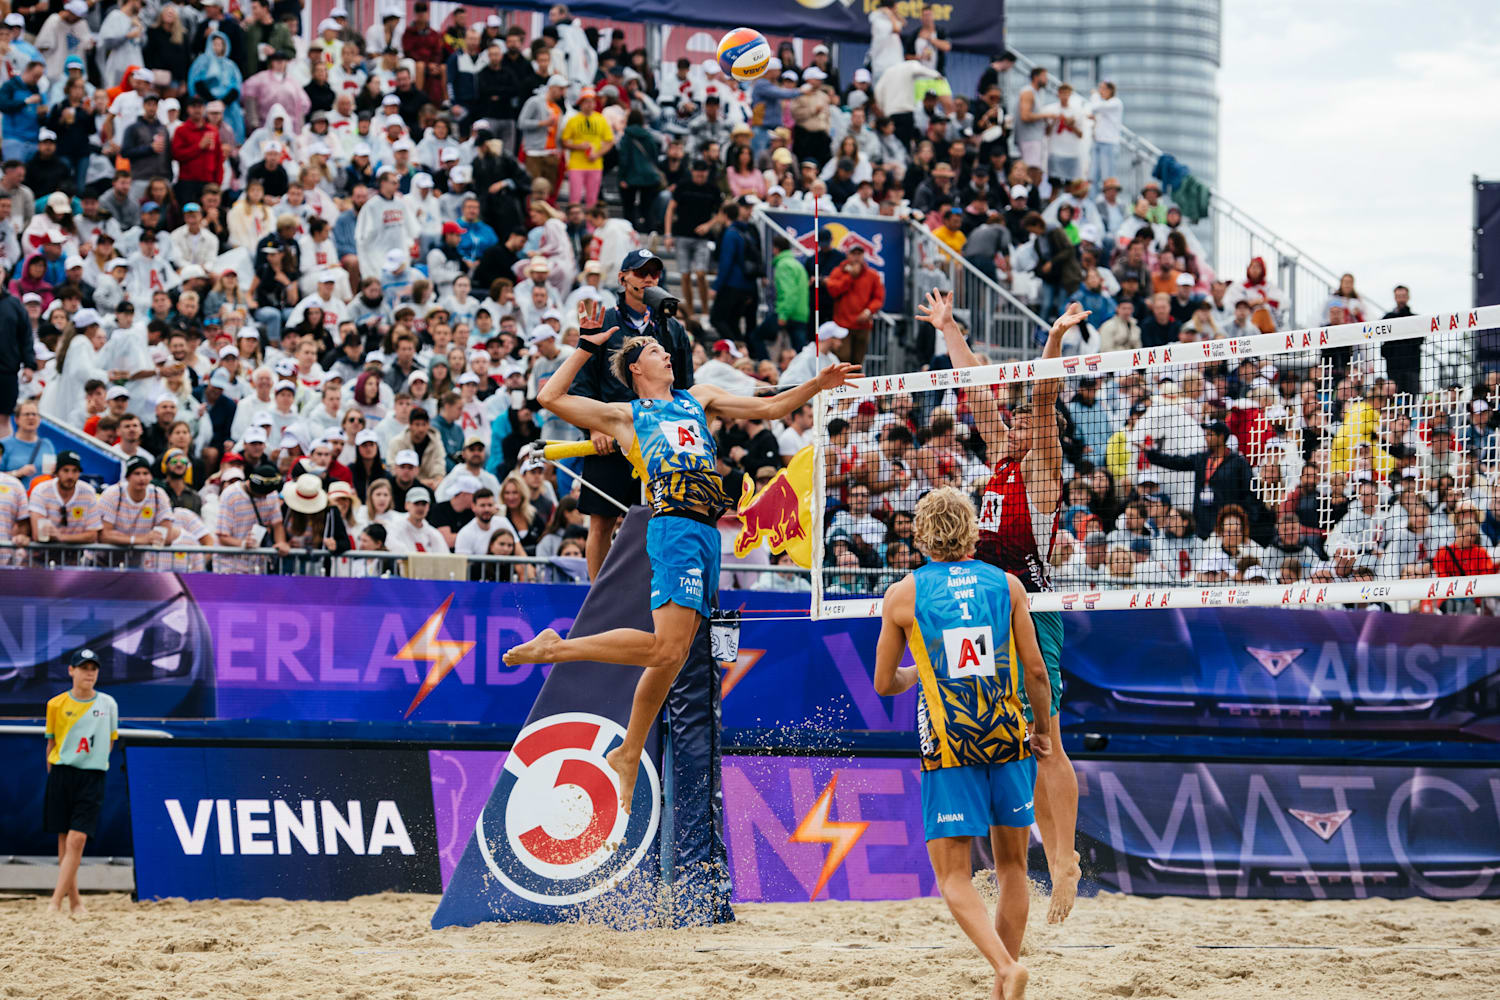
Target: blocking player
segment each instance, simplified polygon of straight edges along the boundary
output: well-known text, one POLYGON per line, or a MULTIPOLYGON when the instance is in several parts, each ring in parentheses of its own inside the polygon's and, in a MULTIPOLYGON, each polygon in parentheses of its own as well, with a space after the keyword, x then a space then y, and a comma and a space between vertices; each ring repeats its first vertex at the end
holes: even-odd
POLYGON ((957 922, 995 969, 994 1000, 1019 1000, 1025 993, 1029 972, 1018 962, 1029 906, 1027 858, 1037 767, 1052 751, 1049 680, 1031 621, 1026 593, 1016 577, 974 557, 980 530, 970 498, 953 487, 941 487, 924 495, 915 508, 914 540, 931 561, 886 589, 873 685, 879 694, 893 697, 919 684, 917 727, 920 750, 922 812, 929 854, 940 892, 957 922), (995 860, 999 898, 993 926, 971 878, 971 838, 989 835, 995 860), (1039 721, 1028 732, 1020 692, 1023 685, 1039 721), (911 650, 914 666, 899 667, 907 648, 911 650))
POLYGON ((86 912, 77 884, 77 874, 86 840, 96 834, 112 744, 118 733, 118 706, 112 697, 96 690, 100 664, 94 653, 85 647, 72 654, 68 670, 73 682, 71 689, 50 699, 46 707, 46 758, 48 774, 44 800, 44 829, 58 835, 59 876, 48 910, 59 914, 66 898, 74 915, 86 912))
MULTIPOLYGON (((979 512, 978 557, 1014 575, 1028 592, 1052 591, 1049 556, 1057 528, 1062 486, 1062 449, 1055 405, 1061 380, 1043 379, 1032 383, 1030 399, 1018 407, 1011 427, 1002 422, 994 396, 985 386, 968 392, 967 400, 994 471, 983 491, 979 512)), ((1075 901, 1080 872, 1074 834, 1077 819, 1078 789, 1076 774, 1062 746, 1057 718, 1062 690, 1060 659, 1063 643, 1062 615, 1057 612, 1034 612, 1032 619, 1051 683, 1052 732, 1059 734, 1052 754, 1039 763, 1035 809, 1053 884, 1048 920, 1056 924, 1066 919, 1075 901)), ((918 316, 942 332, 952 364, 957 368, 979 366, 952 314, 952 295, 934 291, 918 309, 918 316)), ((1058 358, 1064 333, 1091 315, 1075 302, 1051 327, 1041 358, 1058 358)), ((1026 704, 1027 720, 1032 719, 1033 706, 1026 704)))
MULTIPOLYGON (((716 523, 729 503, 716 468, 716 442, 709 428, 709 418, 773 420, 788 416, 822 390, 843 385, 860 370, 851 364, 835 364, 799 387, 771 397, 744 397, 704 383, 676 391, 671 357, 655 336, 630 336, 610 358, 615 375, 637 395, 631 402, 604 402, 568 393, 574 378, 592 355, 603 350, 615 328, 580 337, 579 347, 543 387, 537 399, 545 408, 576 426, 611 435, 648 487, 652 517, 647 529, 647 553, 652 566, 651 603, 654 630, 616 629, 590 636, 563 639, 551 628, 504 654, 506 664, 596 661, 641 666, 647 670, 637 685, 625 741, 606 756, 619 778, 621 808, 629 813, 640 757, 651 727, 705 617, 709 616, 717 596, 721 545, 716 523)), ((579 328, 598 330, 604 310, 598 301, 585 299, 579 303, 579 328)))

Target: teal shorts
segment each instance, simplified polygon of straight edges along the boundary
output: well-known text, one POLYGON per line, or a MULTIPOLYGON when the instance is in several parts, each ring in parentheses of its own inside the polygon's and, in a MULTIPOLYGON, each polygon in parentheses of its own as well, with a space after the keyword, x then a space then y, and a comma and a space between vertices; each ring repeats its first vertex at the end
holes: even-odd
MULTIPOLYGON (((1031 616, 1038 643, 1050 682, 1051 715, 1059 714, 1062 685, 1060 662, 1064 639, 1062 612, 1032 612, 1031 616)), ((1033 713, 1023 684, 1020 692, 1025 718, 1028 723, 1033 722, 1033 713)))
POLYGON ((987 835, 991 827, 1030 827, 1034 821, 1035 758, 1029 757, 1004 763, 940 768, 921 772, 920 783, 925 840, 947 837, 987 835))
POLYGON ((647 526, 647 553, 651 566, 651 595, 650 606, 653 610, 669 602, 697 611, 705 617, 712 617, 711 609, 717 601, 722 542, 716 528, 686 517, 659 515, 652 517, 647 526))

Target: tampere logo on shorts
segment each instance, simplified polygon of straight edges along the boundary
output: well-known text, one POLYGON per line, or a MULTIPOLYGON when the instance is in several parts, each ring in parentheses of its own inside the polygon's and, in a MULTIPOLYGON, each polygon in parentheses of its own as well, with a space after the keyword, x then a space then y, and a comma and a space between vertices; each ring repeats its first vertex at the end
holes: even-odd
POLYGON ((496 784, 504 815, 496 816, 493 800, 476 822, 477 841, 488 869, 511 892, 535 903, 558 906, 584 902, 614 888, 641 863, 656 834, 660 810, 658 773, 649 755, 642 756, 630 815, 619 810, 617 778, 604 755, 624 741, 625 731, 618 723, 590 713, 570 712, 550 716, 529 724, 518 737, 496 784))

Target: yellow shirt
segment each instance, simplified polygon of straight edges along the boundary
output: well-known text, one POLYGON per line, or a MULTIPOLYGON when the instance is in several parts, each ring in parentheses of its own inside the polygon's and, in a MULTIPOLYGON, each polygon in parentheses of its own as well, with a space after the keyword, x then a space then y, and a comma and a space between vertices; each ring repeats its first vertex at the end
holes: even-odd
MULTIPOLYGON (((561 143, 591 143, 598 149, 602 149, 603 145, 614 141, 614 133, 604 116, 596 111, 585 115, 581 113, 573 115, 563 126, 561 143)), ((590 159, 586 150, 569 149, 568 153, 567 170, 603 170, 602 156, 590 159)))
POLYGON ((56 695, 47 702, 45 735, 55 743, 48 757, 48 763, 67 765, 83 769, 107 770, 111 745, 118 733, 118 708, 113 697, 96 690, 93 698, 85 701, 74 699, 68 691, 56 695))
POLYGON ((960 230, 953 230, 942 225, 933 230, 933 235, 956 253, 961 254, 967 240, 966 235, 960 230))

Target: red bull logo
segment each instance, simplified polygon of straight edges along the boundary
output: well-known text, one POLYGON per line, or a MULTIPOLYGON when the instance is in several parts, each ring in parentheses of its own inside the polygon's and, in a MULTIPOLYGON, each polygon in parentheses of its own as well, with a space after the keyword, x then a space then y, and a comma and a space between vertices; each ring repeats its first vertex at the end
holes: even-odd
MULTIPOLYGON (((831 233, 831 247, 847 254, 855 247, 863 248, 868 264, 877 267, 884 267, 885 261, 882 253, 884 238, 879 233, 872 238, 867 238, 838 222, 827 222, 821 227, 831 233)), ((797 236, 795 243, 810 253, 816 253, 818 249, 817 232, 810 229, 807 233, 797 236)))
POLYGON ((774 553, 789 553, 797 565, 810 569, 812 562, 811 501, 814 466, 813 446, 809 445, 798 452, 786 469, 779 472, 757 493, 746 476, 737 510, 743 524, 735 540, 735 556, 743 557, 759 545, 764 537, 774 553))

